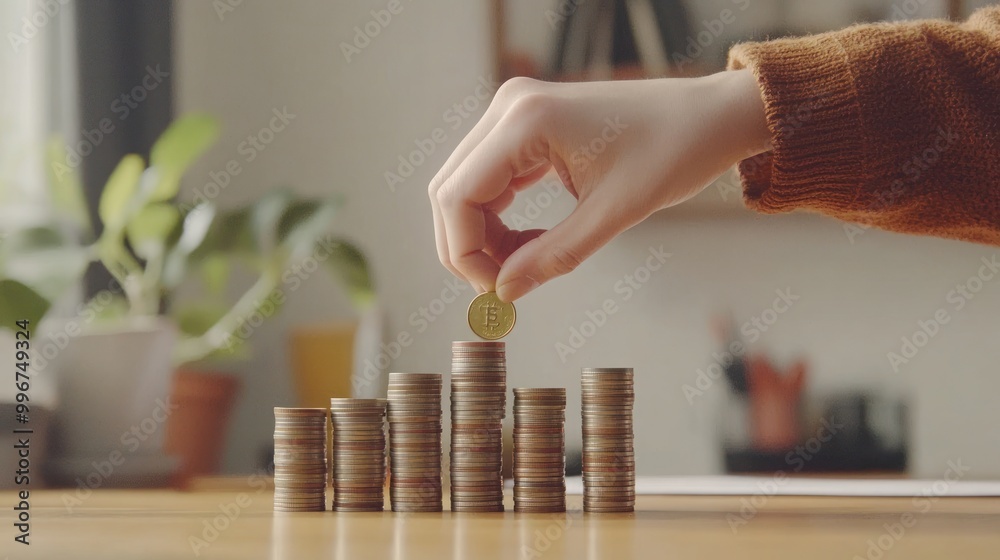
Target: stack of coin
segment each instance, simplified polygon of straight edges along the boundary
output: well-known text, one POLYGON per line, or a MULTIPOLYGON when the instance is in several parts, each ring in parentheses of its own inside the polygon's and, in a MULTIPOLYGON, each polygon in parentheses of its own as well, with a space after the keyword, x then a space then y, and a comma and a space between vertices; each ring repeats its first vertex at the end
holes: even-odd
POLYGON ((442 411, 441 405, 442 387, 442 375, 438 373, 390 373, 388 384, 388 413, 390 444, 390 498, 393 511, 420 512, 442 512, 441 460, 442 411))
POLYGON ((514 512, 539 513, 566 512, 565 467, 565 447, 564 432, 566 401, 566 388, 514 388, 514 401, 513 469, 514 473, 514 512))
POLYGON ((635 492, 635 462, 633 442, 633 407, 634 401, 633 372, 632 368, 583 368, 582 376, 583 481, 584 485, 584 512, 634 512, 635 492))
POLYGON ((326 489, 328 482, 327 453, 327 410, 319 408, 289 408, 275 407, 274 454, 274 511, 287 512, 324 511, 326 507, 326 489))
POLYGON ((333 429, 333 459, 334 511, 382 511, 384 500, 383 488, 385 477, 385 443, 384 420, 387 401, 382 399, 331 398, 331 413, 333 429))
POLYGON ((503 512, 502 443, 502 422, 505 415, 506 379, 505 343, 499 342, 477 341, 473 342, 454 342, 452 347, 451 410, 452 425, 450 463, 451 485, 451 510, 458 512, 503 512))

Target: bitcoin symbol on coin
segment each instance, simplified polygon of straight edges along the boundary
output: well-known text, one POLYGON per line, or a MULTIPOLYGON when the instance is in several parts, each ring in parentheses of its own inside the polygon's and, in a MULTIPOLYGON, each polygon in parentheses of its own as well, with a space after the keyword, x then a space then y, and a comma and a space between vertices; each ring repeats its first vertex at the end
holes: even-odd
POLYGON ((468 320, 470 327, 476 335, 487 340, 496 340, 504 337, 511 331, 514 325, 516 316, 515 309, 512 303, 504 302, 499 299, 495 292, 487 292, 477 296, 469 306, 468 315, 468 320))

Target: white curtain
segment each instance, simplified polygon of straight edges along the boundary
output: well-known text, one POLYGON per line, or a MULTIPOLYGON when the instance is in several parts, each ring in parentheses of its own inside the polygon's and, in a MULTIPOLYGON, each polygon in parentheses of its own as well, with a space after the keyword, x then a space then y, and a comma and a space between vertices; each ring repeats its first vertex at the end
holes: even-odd
POLYGON ((0 29, 3 41, 0 45, 0 217, 17 220, 19 216, 27 218, 24 212, 39 211, 46 205, 45 145, 56 133, 71 142, 79 132, 71 130, 75 111, 72 69, 73 2, 69 0, 3 0, 0 4, 0 29))

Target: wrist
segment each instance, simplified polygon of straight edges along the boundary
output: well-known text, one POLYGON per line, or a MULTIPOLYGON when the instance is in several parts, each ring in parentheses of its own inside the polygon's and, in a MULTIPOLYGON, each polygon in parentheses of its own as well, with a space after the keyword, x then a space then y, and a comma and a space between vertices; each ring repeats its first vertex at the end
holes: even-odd
POLYGON ((722 110, 733 129, 736 146, 735 162, 771 150, 772 137, 768 126, 763 99, 756 78, 749 69, 742 69, 719 73, 722 110))

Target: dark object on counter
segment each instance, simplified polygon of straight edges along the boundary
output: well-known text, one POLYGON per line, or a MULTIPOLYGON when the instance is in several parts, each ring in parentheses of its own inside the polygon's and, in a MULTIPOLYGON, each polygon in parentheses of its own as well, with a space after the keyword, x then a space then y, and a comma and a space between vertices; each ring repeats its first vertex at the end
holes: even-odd
POLYGON ((783 450, 762 450, 745 447, 724 448, 724 463, 727 473, 751 473, 783 471, 787 474, 804 473, 873 471, 890 472, 905 472, 908 466, 907 407, 902 401, 883 399, 863 393, 854 393, 828 399, 824 413, 813 429, 806 430, 805 438, 796 445, 783 450))
POLYGON ((908 458, 906 449, 887 450, 881 449, 868 449, 853 451, 821 451, 809 460, 807 455, 799 455, 793 450, 782 452, 770 452, 747 449, 741 450, 726 450, 724 457, 725 471, 730 474, 771 473, 782 471, 787 474, 804 473, 865 472, 906 472, 908 467, 908 458))
POLYGON ((747 369, 746 364, 742 357, 736 357, 725 366, 724 371, 726 377, 732 389, 737 395, 745 397, 749 391, 749 384, 747 380, 747 369))
POLYGON ((714 318, 714 326, 717 335, 724 346, 721 354, 728 357, 723 366, 724 373, 731 389, 738 397, 747 397, 749 393, 748 367, 745 353, 746 345, 740 333, 734 316, 730 312, 725 315, 721 315, 714 318))

